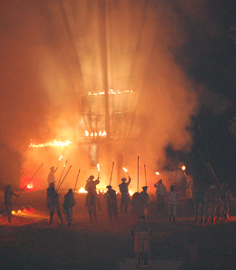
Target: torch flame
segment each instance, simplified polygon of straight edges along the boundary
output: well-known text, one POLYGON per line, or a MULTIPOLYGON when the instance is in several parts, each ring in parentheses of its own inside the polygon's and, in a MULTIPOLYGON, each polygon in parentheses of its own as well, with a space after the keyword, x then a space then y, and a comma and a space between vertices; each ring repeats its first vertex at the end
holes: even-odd
POLYGON ((35 144, 31 142, 29 146, 30 147, 37 147, 35 148, 41 147, 45 147, 50 146, 54 147, 56 146, 60 147, 67 146, 70 144, 71 144, 71 142, 67 140, 65 142, 54 140, 55 141, 41 144, 35 144))
POLYGON ((100 173, 100 166, 98 162, 97 164, 97 168, 100 173))
POLYGON ((127 169, 123 167, 123 169, 127 174, 128 170, 127 169))
POLYGON ((62 158, 62 154, 59 159, 59 162, 62 158))
POLYGON ((185 166, 182 166, 182 167, 183 172, 186 168, 185 166))
POLYGON ((154 173, 157 175, 159 175, 159 172, 154 173))

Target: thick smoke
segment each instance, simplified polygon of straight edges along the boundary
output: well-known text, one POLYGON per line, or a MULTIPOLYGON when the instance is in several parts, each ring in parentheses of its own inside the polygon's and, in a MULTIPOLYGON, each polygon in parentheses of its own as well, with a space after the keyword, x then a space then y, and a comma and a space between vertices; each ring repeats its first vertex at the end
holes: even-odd
MULTIPOLYGON (((122 164, 129 164, 133 169, 133 174, 136 173, 136 159, 138 155, 152 172, 163 167, 166 162, 165 147, 171 145, 174 149, 179 150, 191 147, 191 136, 186 133, 186 127, 191 125, 191 118, 198 110, 198 97, 195 88, 175 61, 174 52, 187 40, 183 25, 176 13, 176 4, 172 6, 169 1, 115 1, 84 0, 46 1, 1 1, 1 8, 1 99, 0 137, 1 151, 1 184, 11 181, 17 184, 25 169, 30 176, 44 162, 44 169, 39 177, 46 185, 46 177, 51 165, 56 166, 61 153, 74 165, 71 176, 75 180, 79 168, 89 167, 89 154, 85 147, 79 146, 82 137, 81 132, 84 123, 81 118, 81 112, 84 108, 81 99, 82 93, 104 91, 104 62, 103 55, 107 56, 108 89, 121 90, 134 90, 134 98, 123 106, 135 111, 138 120, 134 128, 142 140, 137 143, 124 142, 109 150, 110 160, 106 152, 98 154, 104 158, 104 171, 109 179, 110 167, 116 153, 123 153, 122 164), (55 139, 60 141, 69 140, 78 144, 74 147, 66 148, 56 148, 44 150, 28 148, 29 142, 44 143, 55 139), (126 154, 130 154, 132 158, 127 159, 126 154)), ((83 180, 90 174, 83 168, 81 173, 83 180)), ((189 12, 189 18, 195 11, 185 7, 189 12)), ((184 7, 178 3, 180 11, 184 7)), ((130 128, 124 125, 124 129, 130 128)))

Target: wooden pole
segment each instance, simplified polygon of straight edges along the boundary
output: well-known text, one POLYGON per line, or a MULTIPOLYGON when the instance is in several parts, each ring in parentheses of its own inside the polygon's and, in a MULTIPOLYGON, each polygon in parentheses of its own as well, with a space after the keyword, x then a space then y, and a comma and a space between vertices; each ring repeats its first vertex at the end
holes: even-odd
POLYGON ((72 166, 73 165, 71 165, 68 170, 60 184, 60 185, 57 189, 57 193, 60 188, 66 177, 72 166))
POLYGON ((80 174, 80 168, 76 179, 74 190, 75 192, 76 188, 77 182, 80 174))
POLYGON ((14 202, 13 201, 12 206, 20 196, 21 194, 27 186, 32 180, 33 178, 40 169, 42 166, 43 164, 43 162, 34 174, 30 179, 28 182, 17 197, 16 198, 14 202))
POLYGON ((59 187, 61 179, 65 169, 67 162, 67 161, 66 159, 64 166, 60 177, 57 185, 57 189, 59 187))
POLYGON ((146 165, 144 164, 145 178, 145 184, 147 187, 147 183, 146 170, 146 165))
POLYGON ((112 177, 113 173, 114 161, 112 164, 112 167, 110 179, 110 183, 109 183, 111 186, 112 177))
POLYGON ((137 173, 137 192, 139 192, 139 157, 138 155, 138 160, 137 173))

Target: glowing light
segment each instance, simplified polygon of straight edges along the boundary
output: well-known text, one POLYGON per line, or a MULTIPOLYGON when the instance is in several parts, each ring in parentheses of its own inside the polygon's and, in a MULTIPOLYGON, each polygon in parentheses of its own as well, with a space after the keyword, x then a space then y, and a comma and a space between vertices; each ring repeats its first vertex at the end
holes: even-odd
POLYGON ((35 144, 31 142, 29 145, 29 147, 37 148, 44 147, 49 147, 47 146, 56 147, 60 147, 69 146, 67 145, 71 144, 71 142, 67 140, 63 142, 61 141, 53 140, 55 141, 41 144, 35 144))
POLYGON ((11 214, 15 214, 17 213, 13 210, 12 209, 11 214))
POLYGON ((97 168, 100 173, 100 166, 98 162, 97 164, 97 168))
POLYGON ((185 166, 182 166, 182 169, 183 171, 187 169, 186 168, 185 166))
POLYGON ((19 214, 23 211, 20 210, 18 210, 17 213, 19 214))
POLYGON ((159 172, 154 173, 157 175, 159 175, 159 172))
POLYGON ((123 169, 127 174, 128 172, 128 170, 127 169, 123 167, 123 169))
POLYGON ((85 131, 84 135, 87 137, 106 137, 106 131, 101 131, 88 133, 90 132, 86 131, 85 131))
POLYGON ((82 186, 78 191, 78 193, 87 193, 87 192, 82 186))
POLYGON ((33 185, 32 184, 28 184, 27 187, 28 189, 32 189, 33 187, 33 185))
POLYGON ((59 159, 59 162, 62 158, 62 154, 59 159))

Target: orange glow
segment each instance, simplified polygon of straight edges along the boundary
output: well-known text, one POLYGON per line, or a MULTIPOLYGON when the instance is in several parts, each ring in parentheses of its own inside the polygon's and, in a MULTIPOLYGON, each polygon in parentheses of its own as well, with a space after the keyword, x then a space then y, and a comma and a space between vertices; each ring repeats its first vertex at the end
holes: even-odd
POLYGON ((85 136, 88 137, 106 137, 106 131, 102 131, 89 133, 88 131, 85 131, 85 136))
POLYGON ((97 167, 97 168, 100 173, 100 166, 98 162, 97 167))
POLYGON ((87 193, 87 192, 82 186, 78 191, 78 193, 87 193))
POLYGON ((183 171, 187 169, 186 168, 185 166, 182 166, 182 169, 183 171))
POLYGON ((27 189, 32 189, 33 187, 33 185, 32 184, 28 184, 27 187, 27 189))
POLYGON ((159 175, 159 172, 154 173, 157 175, 159 175))
POLYGON ((53 140, 55 141, 41 144, 35 144, 31 142, 29 146, 30 147, 38 148, 41 147, 46 147, 50 146, 54 147, 59 146, 57 147, 69 146, 67 145, 71 144, 71 142, 67 140, 63 142, 61 141, 53 140))
POLYGON ((59 162, 62 158, 62 154, 59 159, 59 162))

